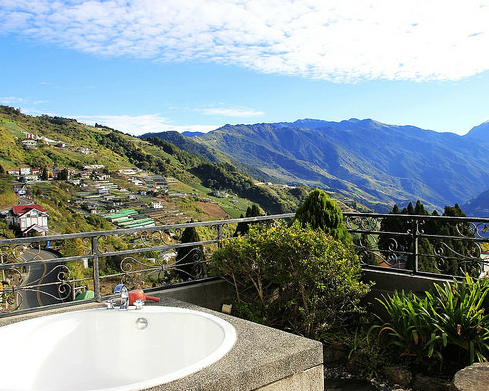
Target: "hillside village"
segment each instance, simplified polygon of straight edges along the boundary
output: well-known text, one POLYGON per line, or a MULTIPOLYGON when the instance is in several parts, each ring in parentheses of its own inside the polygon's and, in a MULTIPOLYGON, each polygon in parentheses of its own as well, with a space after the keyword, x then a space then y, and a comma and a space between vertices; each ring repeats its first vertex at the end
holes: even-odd
MULTIPOLYGON (((137 168, 127 168, 110 171, 102 165, 86 165, 82 170, 58 169, 50 169, 44 170, 23 166, 13 170, 7 170, 6 173, 12 177, 12 186, 17 198, 19 207, 13 206, 8 209, 0 210, 0 215, 6 219, 9 225, 13 225, 20 229, 20 236, 49 234, 48 214, 45 209, 35 203, 35 198, 42 199, 46 196, 39 190, 40 186, 49 187, 50 183, 64 181, 76 188, 76 196, 70 200, 70 206, 82 215, 95 215, 103 217, 115 228, 130 228, 185 223, 195 219, 184 209, 180 209, 177 204, 188 199, 195 208, 215 219, 238 217, 223 209, 218 201, 224 199, 229 203, 243 209, 250 204, 248 200, 239 200, 238 196, 227 190, 212 190, 206 195, 201 193, 181 191, 182 184, 176 178, 149 173, 137 168)), ((354 201, 332 192, 328 192, 331 197, 337 201, 344 211, 353 211, 357 205, 354 201)), ((287 185, 256 182, 256 186, 263 186, 271 188, 282 188, 287 185)))
MULTIPOLYGON (((49 215, 44 207, 40 205, 49 195, 51 184, 63 182, 70 185, 76 195, 68 200, 70 208, 83 215, 97 215, 103 217, 115 228, 128 228, 189 222, 193 217, 181 210, 177 204, 189 196, 204 209, 213 210, 216 218, 231 217, 210 198, 194 192, 182 191, 182 184, 176 179, 170 176, 156 175, 134 167, 119 168, 110 170, 102 164, 85 164, 80 170, 64 167, 34 167, 24 164, 17 167, 4 169, 5 173, 11 177, 11 185, 17 197, 17 203, 0 211, 0 216, 16 229, 16 236, 45 235, 58 232, 50 226, 49 215)), ((99 159, 96 152, 85 146, 76 146, 71 143, 44 136, 18 127, 18 123, 1 117, 2 124, 7 127, 13 127, 17 135, 14 140, 28 154, 43 151, 53 150, 73 156, 85 157, 97 163, 99 159)), ((209 194, 218 197, 230 197, 229 192, 221 191, 217 194, 209 194)), ((56 122, 56 117, 49 120, 56 122)))
MULTIPOLYGON (((202 197, 197 193, 185 193, 177 190, 179 182, 174 178, 151 174, 138 169, 121 169, 110 172, 102 165, 83 166, 83 170, 67 170, 66 177, 60 178, 62 172, 67 169, 48 170, 47 178, 43 178, 42 170, 38 168, 23 167, 13 170, 8 170, 7 174, 12 176, 12 186, 18 198, 19 205, 1 212, 8 220, 10 224, 20 227, 23 236, 35 233, 45 235, 49 230, 47 215, 45 209, 34 203, 31 189, 41 184, 48 185, 52 181, 64 180, 76 188, 76 197, 70 200, 71 207, 75 208, 80 214, 90 214, 102 216, 116 228, 128 228, 183 223, 190 221, 191 217, 175 205, 175 201, 191 197, 199 204, 213 204, 214 208, 220 209, 211 198, 202 197)), ((231 197, 228 193, 222 191, 212 195, 218 197, 231 197)), ((231 217, 222 210, 222 217, 231 217)), ((37 194, 38 198, 43 199, 43 194, 37 194)))

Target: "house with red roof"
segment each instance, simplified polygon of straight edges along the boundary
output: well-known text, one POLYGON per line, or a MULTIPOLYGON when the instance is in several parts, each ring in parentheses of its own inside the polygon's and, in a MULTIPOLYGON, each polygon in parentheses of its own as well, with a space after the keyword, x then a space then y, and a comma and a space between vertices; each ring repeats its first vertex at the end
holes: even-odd
POLYGON ((36 204, 32 204, 30 205, 21 205, 13 206, 10 212, 9 219, 9 223, 20 230, 23 236, 29 236, 40 235, 45 236, 48 229, 48 216, 47 210, 36 204))

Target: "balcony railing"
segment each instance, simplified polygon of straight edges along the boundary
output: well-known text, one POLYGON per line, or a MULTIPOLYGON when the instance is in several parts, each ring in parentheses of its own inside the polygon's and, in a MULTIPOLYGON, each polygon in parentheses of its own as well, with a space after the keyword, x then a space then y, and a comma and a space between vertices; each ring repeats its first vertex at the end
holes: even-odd
POLYGON ((463 276, 467 273, 474 277, 483 277, 488 272, 489 250, 489 219, 460 217, 386 214, 346 213, 344 215, 348 231, 353 236, 356 250, 360 257, 364 268, 386 267, 399 272, 415 274, 444 276, 451 279, 455 276, 463 276))
MULTIPOLYGON (((279 220, 289 220, 295 217, 293 213, 278 215, 127 229, 0 240, 0 315, 26 312, 46 307, 70 305, 81 299, 99 301, 112 293, 115 285, 123 281, 129 288, 162 288, 209 279, 207 263, 212 253, 227 239, 235 234, 238 224, 272 224, 279 220), (198 240, 188 241, 188 233, 195 229, 199 236, 198 240)), ((344 219, 364 268, 382 268, 398 272, 414 274, 436 274, 449 278, 466 273, 478 277, 486 274, 486 263, 483 252, 489 247, 489 237, 485 234, 489 227, 489 219, 463 218, 383 214, 344 213, 344 219)))

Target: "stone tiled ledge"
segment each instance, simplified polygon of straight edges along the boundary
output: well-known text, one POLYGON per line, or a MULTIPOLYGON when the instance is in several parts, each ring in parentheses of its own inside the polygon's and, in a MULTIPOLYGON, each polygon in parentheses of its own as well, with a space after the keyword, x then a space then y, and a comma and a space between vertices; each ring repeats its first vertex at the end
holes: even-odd
POLYGON ((104 304, 93 302, 85 303, 81 302, 77 305, 72 305, 63 307, 48 309, 40 311, 36 311, 25 313, 19 315, 14 313, 9 316, 0 317, 0 327, 10 324, 38 317, 67 312, 81 310, 99 308, 103 308, 106 306, 104 304))
MULTIPOLYGON (((227 315, 218 313, 190 305, 183 305, 187 308, 201 310, 215 314, 231 323, 237 330, 237 341, 234 347, 223 359, 199 372, 154 390, 176 391, 181 390, 195 390, 218 391, 225 390, 248 391, 255 390, 270 384, 320 366, 321 377, 317 379, 317 384, 315 388, 306 388, 312 391, 323 390, 322 364, 323 360, 321 343, 227 315)), ((177 302, 171 303, 172 299, 167 304, 179 306, 177 302)))

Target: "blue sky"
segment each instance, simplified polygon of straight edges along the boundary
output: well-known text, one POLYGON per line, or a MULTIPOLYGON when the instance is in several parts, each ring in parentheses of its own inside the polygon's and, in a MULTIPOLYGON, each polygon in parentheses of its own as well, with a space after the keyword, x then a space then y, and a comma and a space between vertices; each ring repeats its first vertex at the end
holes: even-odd
POLYGON ((21 108, 24 113, 34 115, 46 114, 75 118, 87 124, 101 123, 131 134, 169 130, 210 130, 226 124, 293 121, 297 119, 312 118, 336 121, 352 118, 370 118, 389 124, 418 126, 427 129, 465 134, 473 127, 489 120, 489 1, 415 0, 127 0, 0 0, 0 103, 21 108))

